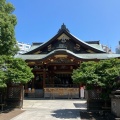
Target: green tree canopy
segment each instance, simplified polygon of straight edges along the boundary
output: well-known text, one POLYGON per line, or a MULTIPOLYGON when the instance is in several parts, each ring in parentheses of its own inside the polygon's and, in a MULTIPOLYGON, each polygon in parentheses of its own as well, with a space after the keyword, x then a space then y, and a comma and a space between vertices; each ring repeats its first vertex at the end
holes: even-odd
POLYGON ((14 33, 15 26, 17 23, 16 16, 12 14, 14 10, 14 8, 12 4, 6 2, 6 0, 1 0, 0 3, 0 55, 12 55, 12 56, 16 54, 19 49, 18 48, 17 43, 15 37, 15 31, 14 33))
POLYGON ((6 2, 6 0, 0 0, 0 87, 5 87, 7 84, 12 83, 23 83, 23 84, 28 82, 29 81, 33 78, 33 73, 31 71, 30 67, 28 67, 27 63, 21 59, 15 58, 14 57, 14 56, 17 52, 19 50, 17 44, 15 37, 15 33, 14 28, 15 30, 15 25, 17 24, 17 20, 15 15, 12 14, 14 10, 13 4, 6 2))
POLYGON ((2 87, 6 87, 5 76, 6 78, 5 74, 5 71, 4 60, 2 56, 0 56, 0 89, 2 87))
POLYGON ((117 76, 120 76, 120 59, 109 59, 107 60, 102 60, 98 62, 93 61, 85 62, 81 63, 79 68, 73 71, 72 76, 73 82, 78 83, 82 83, 87 85, 88 86, 92 85, 104 87, 102 88, 114 88, 112 87, 116 86, 115 79, 117 76))
POLYGON ((30 81, 34 76, 32 72, 31 71, 32 69, 28 66, 26 62, 21 59, 17 58, 15 58, 7 56, 0 56, 0 74, 1 72, 0 77, 0 86, 3 87, 8 84, 11 83, 20 83, 24 84, 30 81))

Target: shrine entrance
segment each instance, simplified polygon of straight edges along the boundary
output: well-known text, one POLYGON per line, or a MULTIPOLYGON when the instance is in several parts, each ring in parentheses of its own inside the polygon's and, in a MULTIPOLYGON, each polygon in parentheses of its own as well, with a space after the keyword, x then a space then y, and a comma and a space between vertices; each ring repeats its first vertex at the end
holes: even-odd
POLYGON ((63 86, 67 86, 73 84, 71 76, 71 74, 66 74, 68 73, 65 74, 61 73, 63 74, 58 73, 54 75, 56 76, 55 77, 54 84, 63 84, 63 86))
POLYGON ((45 87, 73 87, 73 82, 71 77, 71 73, 66 73, 60 72, 62 73, 54 73, 51 79, 52 79, 52 82, 50 82, 50 78, 49 77, 49 82, 46 81, 45 87))
POLYGON ((78 98, 79 96, 79 84, 74 84, 72 79, 71 77, 73 70, 77 68, 80 62, 72 56, 67 55, 63 54, 59 54, 55 55, 52 55, 42 61, 39 61, 29 62, 30 67, 34 70, 32 70, 34 74, 34 79, 32 80, 26 85, 25 89, 26 91, 24 92, 28 93, 29 96, 36 97, 50 97, 56 95, 56 97, 63 98, 61 97, 66 98, 70 97, 70 95, 74 96, 74 98, 78 98), (60 95, 62 92, 63 96, 60 95))

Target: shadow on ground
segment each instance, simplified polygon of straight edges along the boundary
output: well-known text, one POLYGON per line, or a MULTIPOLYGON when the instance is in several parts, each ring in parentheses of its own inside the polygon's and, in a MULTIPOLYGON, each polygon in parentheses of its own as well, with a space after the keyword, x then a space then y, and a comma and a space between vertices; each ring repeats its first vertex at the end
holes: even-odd
POLYGON ((56 118, 65 119, 72 119, 75 118, 73 119, 80 118, 80 113, 79 115, 80 111, 79 109, 60 109, 58 110, 52 111, 52 116, 56 118))
POLYGON ((112 115, 110 111, 80 111, 81 120, 115 120, 115 116, 112 115))

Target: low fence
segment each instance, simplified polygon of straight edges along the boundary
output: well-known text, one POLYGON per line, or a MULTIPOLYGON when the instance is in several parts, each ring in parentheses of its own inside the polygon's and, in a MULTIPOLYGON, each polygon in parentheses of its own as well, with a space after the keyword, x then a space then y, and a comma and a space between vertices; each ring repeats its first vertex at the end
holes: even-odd
POLYGON ((30 89, 25 89, 24 92, 24 97, 33 98, 43 98, 44 94, 44 93, 43 89, 32 89, 28 90, 30 89))
POLYGON ((6 103, 7 101, 7 106, 11 107, 15 107, 22 108, 23 104, 23 95, 24 97, 23 93, 24 95, 23 90, 23 86, 21 85, 11 85, 13 86, 8 86, 7 91, 7 96, 6 103))
POLYGON ((104 101, 101 97, 101 93, 102 94, 100 91, 94 90, 85 90, 85 97, 87 100, 87 108, 90 109, 100 109, 98 110, 102 109, 102 108, 104 105, 104 101))
POLYGON ((98 100, 101 99, 101 92, 96 90, 85 90, 85 97, 87 100, 94 99, 98 100))

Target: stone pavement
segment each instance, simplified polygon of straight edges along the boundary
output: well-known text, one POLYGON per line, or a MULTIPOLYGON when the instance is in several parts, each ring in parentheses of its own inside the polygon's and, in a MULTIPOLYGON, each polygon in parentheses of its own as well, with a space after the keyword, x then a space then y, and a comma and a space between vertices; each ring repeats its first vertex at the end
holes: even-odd
POLYGON ((85 100, 77 99, 53 99, 55 100, 46 99, 42 100, 38 99, 30 100, 30 99, 28 100, 24 100, 23 110, 24 110, 26 111, 17 116, 11 119, 12 120, 81 120, 80 117, 80 110, 82 110, 86 109, 86 102, 85 100))

